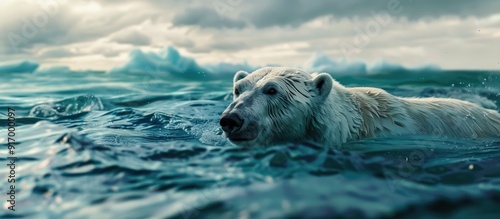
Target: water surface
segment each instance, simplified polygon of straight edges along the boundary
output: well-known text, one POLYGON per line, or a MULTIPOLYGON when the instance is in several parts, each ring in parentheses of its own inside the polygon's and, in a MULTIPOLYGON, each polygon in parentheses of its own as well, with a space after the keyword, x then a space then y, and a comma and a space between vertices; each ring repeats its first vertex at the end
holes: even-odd
MULTIPOLYGON (((225 218, 316 217, 335 216, 361 218, 382 218, 391 217, 414 218, 471 218, 498 218, 500 202, 500 139, 477 139, 467 135, 459 139, 424 136, 404 136, 354 141, 337 148, 327 148, 310 144, 295 144, 244 150, 228 143, 218 125, 219 116, 231 100, 231 75, 203 80, 203 74, 196 79, 143 72, 130 73, 78 72, 59 73, 47 71, 42 73, 5 73, 0 76, 0 143, 6 147, 7 107, 14 108, 17 114, 16 149, 18 177, 15 215, 30 218, 225 218)), ((436 71, 423 72, 411 71, 359 76, 333 76, 345 86, 373 86, 382 88, 395 95, 410 97, 451 97, 470 101, 491 109, 500 110, 500 73, 487 71, 436 71)), ((1 185, 4 190, 7 169, 3 166, 1 185)), ((6 151, 3 147, 0 160, 6 164, 6 151)), ((12 216, 7 210, 0 212, 0 218, 12 216)))

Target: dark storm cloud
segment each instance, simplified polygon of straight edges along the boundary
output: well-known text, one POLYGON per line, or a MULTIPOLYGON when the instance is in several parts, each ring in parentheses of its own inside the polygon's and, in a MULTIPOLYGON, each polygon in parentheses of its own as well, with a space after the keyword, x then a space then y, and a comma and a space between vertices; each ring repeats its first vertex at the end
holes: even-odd
POLYGON ((484 17, 497 13, 500 9, 500 1, 486 0, 471 1, 469 0, 443 0, 439 1, 429 0, 399 0, 365 1, 358 0, 346 1, 328 1, 288 0, 275 0, 273 1, 261 0, 249 2, 243 2, 238 5, 230 5, 227 3, 222 13, 217 9, 215 5, 209 4, 202 6, 196 6, 196 8, 189 8, 184 12, 177 14, 174 18, 174 25, 197 25, 201 27, 216 28, 224 27, 241 28, 247 23, 259 28, 263 28, 275 26, 290 26, 295 27, 319 17, 328 16, 338 19, 349 18, 364 18, 372 16, 372 11, 377 12, 388 9, 392 5, 396 7, 401 7, 401 13, 395 14, 398 17, 405 17, 410 20, 429 19, 434 19, 447 16, 469 17, 467 16, 484 17))

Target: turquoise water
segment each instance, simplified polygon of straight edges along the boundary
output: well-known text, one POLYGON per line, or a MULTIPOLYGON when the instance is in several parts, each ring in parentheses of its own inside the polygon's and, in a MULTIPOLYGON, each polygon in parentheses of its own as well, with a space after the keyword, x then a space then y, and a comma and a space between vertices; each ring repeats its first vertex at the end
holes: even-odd
MULTIPOLYGON (((404 136, 354 141, 333 150, 310 144, 276 146, 268 148, 242 149, 227 143, 218 124, 219 116, 231 100, 231 74, 215 78, 205 78, 204 73, 192 73, 199 76, 190 78, 144 72, 127 73, 83 72, 56 72, 47 71, 38 73, 0 73, 0 122, 1 162, 7 164, 7 108, 15 108, 16 118, 17 193, 15 214, 3 209, 0 213, 0 218, 15 216, 30 218, 227 218, 323 217, 380 218, 394 217, 407 218, 471 218, 497 218, 500 214, 500 139, 473 139, 467 136, 462 139, 443 138, 426 136, 404 136)), ((399 96, 424 97, 451 97, 471 101, 491 109, 500 110, 500 72, 482 71, 436 71, 395 71, 385 74, 349 76, 333 75, 337 80, 347 86, 377 86, 399 96)), ((8 186, 7 181, 8 169, 2 164, 0 185, 4 194, 8 186)))

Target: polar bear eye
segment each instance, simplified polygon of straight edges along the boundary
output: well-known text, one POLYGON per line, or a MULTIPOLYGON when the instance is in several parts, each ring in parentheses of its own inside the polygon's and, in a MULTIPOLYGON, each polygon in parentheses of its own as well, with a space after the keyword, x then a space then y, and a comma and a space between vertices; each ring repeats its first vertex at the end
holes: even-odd
POLYGON ((234 93, 235 95, 239 95, 240 94, 239 89, 235 88, 234 93))
POLYGON ((266 94, 271 95, 273 95, 277 93, 276 89, 274 88, 270 88, 266 90, 266 94))

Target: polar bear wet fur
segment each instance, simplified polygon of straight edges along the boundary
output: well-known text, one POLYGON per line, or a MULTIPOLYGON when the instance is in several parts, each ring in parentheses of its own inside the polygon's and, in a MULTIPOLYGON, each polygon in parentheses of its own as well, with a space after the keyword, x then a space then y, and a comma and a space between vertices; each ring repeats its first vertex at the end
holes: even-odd
POLYGON ((235 74, 233 82, 233 101, 222 114, 220 124, 226 136, 232 143, 242 146, 263 146, 287 143, 313 142, 328 146, 339 146, 347 141, 365 138, 399 135, 421 134, 465 138, 496 137, 500 135, 500 113, 493 110, 489 110, 472 103, 460 100, 448 98, 403 98, 392 95, 381 89, 368 87, 346 88, 334 80, 330 75, 325 73, 311 74, 299 69, 280 67, 265 67, 250 73, 240 71, 235 74))

